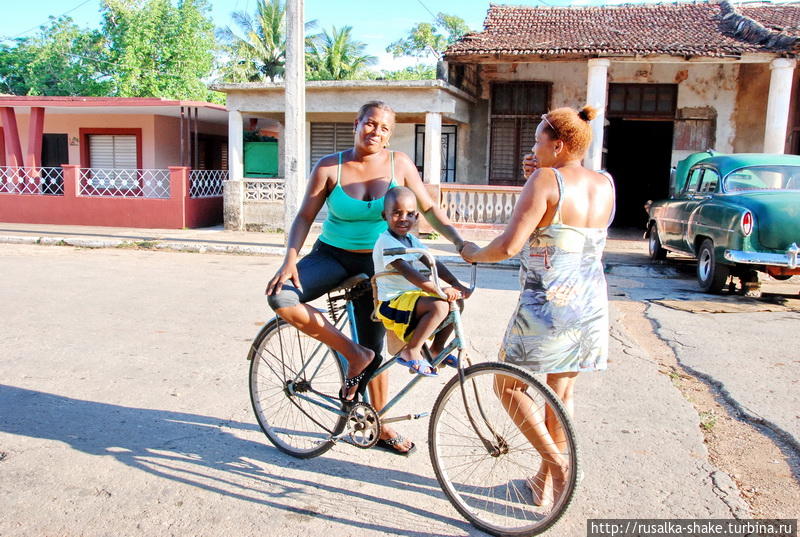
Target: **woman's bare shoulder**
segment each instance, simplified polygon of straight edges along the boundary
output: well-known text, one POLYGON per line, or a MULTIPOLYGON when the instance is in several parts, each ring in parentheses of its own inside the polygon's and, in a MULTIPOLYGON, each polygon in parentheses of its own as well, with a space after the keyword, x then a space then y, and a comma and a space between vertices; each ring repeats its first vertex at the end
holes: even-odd
POLYGON ((323 156, 316 162, 315 168, 327 168, 331 167, 338 166, 340 153, 337 152, 323 156))

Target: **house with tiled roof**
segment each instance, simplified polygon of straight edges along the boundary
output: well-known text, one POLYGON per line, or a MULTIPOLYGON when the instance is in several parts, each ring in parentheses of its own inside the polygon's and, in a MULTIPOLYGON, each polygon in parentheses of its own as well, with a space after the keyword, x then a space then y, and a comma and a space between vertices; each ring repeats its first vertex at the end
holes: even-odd
POLYGON ((590 7, 490 6, 482 32, 468 34, 445 51, 448 83, 474 98, 468 130, 468 170, 463 167, 459 182, 495 185, 522 185, 521 158, 532 147, 534 130, 542 113, 560 106, 578 107, 588 102, 601 110, 593 124, 594 138, 585 165, 612 172, 618 186, 618 225, 641 225, 644 201, 667 196, 670 167, 690 152, 712 149, 722 152, 800 152, 800 120, 798 116, 795 58, 800 48, 800 3, 776 4, 760 2, 738 3, 711 1, 590 7))

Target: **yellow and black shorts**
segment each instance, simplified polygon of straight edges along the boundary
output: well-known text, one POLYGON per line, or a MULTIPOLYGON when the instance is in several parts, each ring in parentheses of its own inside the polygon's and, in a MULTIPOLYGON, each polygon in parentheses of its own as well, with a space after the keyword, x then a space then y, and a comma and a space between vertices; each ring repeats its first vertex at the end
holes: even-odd
POLYGON ((420 290, 418 291, 409 291, 405 292, 391 300, 380 302, 376 311, 376 315, 382 322, 386 329, 392 332, 405 342, 409 340, 417 324, 417 319, 414 313, 417 300, 422 297, 428 297, 441 298, 436 294, 420 290))

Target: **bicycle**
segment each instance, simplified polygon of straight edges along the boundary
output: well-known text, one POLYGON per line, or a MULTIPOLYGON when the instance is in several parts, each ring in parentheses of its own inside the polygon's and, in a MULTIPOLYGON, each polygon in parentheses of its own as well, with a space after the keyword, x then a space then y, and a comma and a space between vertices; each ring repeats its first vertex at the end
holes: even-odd
MULTIPOLYGON (((503 362, 472 363, 466 353, 467 342, 458 307, 452 302, 450 314, 439 328, 454 323, 454 339, 434 358, 426 345, 422 354, 437 368, 451 352, 458 351, 458 369, 439 394, 431 411, 390 417, 386 415, 424 376, 416 375, 378 412, 370 405, 366 393, 363 402, 342 402, 339 398, 348 363, 339 353, 302 333, 278 317, 269 320, 256 337, 247 356, 250 361, 249 384, 252 405, 261 429, 276 448, 296 458, 318 457, 346 436, 355 447, 367 449, 377 444, 383 424, 431 416, 428 433, 430 457, 437 480, 454 508, 476 527, 495 536, 522 536, 539 534, 560 520, 575 495, 580 459, 573 426, 559 398, 546 386, 520 367, 503 362), (566 463, 567 473, 563 491, 550 506, 534 506, 528 483, 544 459, 542 450, 549 451, 549 462, 558 456, 566 463), (565 437, 563 445, 545 444, 535 449, 522 430, 546 439, 555 427, 561 427, 565 437), (518 401, 512 412, 506 396, 518 401)), ((327 294, 327 314, 338 329, 344 331, 349 324, 351 337, 358 343, 352 299, 370 290, 370 279, 362 274, 347 279, 327 294)), ((431 269, 431 278, 441 295, 434 257, 425 249, 395 248, 384 251, 388 256, 414 252, 427 256, 431 269)), ((375 377, 396 363, 394 356, 374 373, 375 377)), ((475 289, 476 265, 472 265, 470 289, 475 289)))

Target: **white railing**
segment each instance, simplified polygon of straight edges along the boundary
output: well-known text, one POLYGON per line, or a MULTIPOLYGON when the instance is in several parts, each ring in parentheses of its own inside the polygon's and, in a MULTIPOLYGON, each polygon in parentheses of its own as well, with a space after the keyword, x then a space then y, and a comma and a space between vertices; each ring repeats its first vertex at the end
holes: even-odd
POLYGON ((191 198, 199 198, 218 197, 223 195, 223 182, 228 179, 228 170, 191 170, 189 176, 189 193, 191 198))
POLYGON ((244 200, 249 201, 284 202, 285 182, 283 178, 267 178, 263 179, 249 178, 244 178, 244 200))
POLYGON ((105 169, 87 168, 79 170, 79 193, 84 196, 105 197, 165 198, 170 198, 170 171, 165 169, 105 169))
POLYGON ((63 170, 59 167, 44 167, 40 168, 26 167, 15 167, 1 166, 0 171, 0 193, 43 195, 63 195, 63 170))
POLYGON ((506 187, 500 186, 451 184, 441 184, 441 194, 440 205, 453 223, 467 223, 504 224, 508 223, 521 191, 522 187, 506 187))

